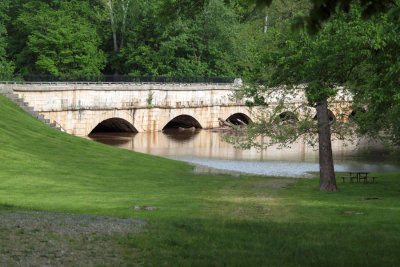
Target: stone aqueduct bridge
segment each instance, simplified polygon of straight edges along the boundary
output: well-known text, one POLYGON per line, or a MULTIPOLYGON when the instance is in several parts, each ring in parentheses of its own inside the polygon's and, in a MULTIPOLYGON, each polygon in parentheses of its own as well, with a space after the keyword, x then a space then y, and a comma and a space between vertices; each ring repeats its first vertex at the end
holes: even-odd
POLYGON ((250 117, 249 111, 244 104, 228 100, 229 96, 234 88, 235 84, 163 84, 129 83, 91 83, 43 83, 41 84, 2 84, 3 89, 5 85, 21 98, 46 118, 60 126, 68 133, 80 136, 86 136, 99 124, 109 119, 116 119, 123 123, 122 127, 131 127, 134 131, 143 132, 160 131, 172 120, 203 128, 211 128, 219 126, 218 118, 227 119, 232 115, 240 113, 250 117))
MULTIPOLYGON (((168 84, 122 83, 35 83, 26 84, 10 83, 1 85, 2 89, 14 92, 32 107, 46 118, 60 126, 68 133, 79 136, 86 136, 102 123, 106 126, 119 124, 120 130, 131 130, 139 132, 161 131, 167 124, 175 123, 204 128, 213 128, 219 126, 219 118, 225 120, 239 118, 243 120, 255 120, 243 101, 234 101, 230 99, 232 91, 239 88, 239 84, 168 84)), ((292 102, 304 103, 304 93, 292 98, 292 102)))

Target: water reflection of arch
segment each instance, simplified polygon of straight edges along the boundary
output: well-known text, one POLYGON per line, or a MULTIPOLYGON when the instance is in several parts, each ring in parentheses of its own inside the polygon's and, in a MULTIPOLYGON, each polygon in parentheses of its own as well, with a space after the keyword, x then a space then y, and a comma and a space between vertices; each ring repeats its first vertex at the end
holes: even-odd
POLYGON ((176 129, 168 128, 162 131, 165 136, 169 139, 180 142, 186 142, 192 140, 195 136, 199 134, 200 130, 201 129, 186 128, 188 129, 176 129))
POLYGON ((183 114, 184 115, 179 115, 170 120, 163 128, 162 130, 166 137, 169 139, 182 142, 186 142, 192 140, 199 132, 202 127, 198 121, 193 117, 189 115, 183 114))
POLYGON ((105 144, 128 149, 133 149, 132 145, 131 145, 133 141, 133 137, 137 134, 135 133, 118 133, 102 132, 104 133, 99 132, 89 133, 88 137, 92 140, 105 144))
POLYGON ((241 112, 237 112, 229 116, 226 120, 226 121, 231 123, 235 125, 241 125, 243 121, 243 123, 248 124, 253 121, 251 119, 247 114, 241 112))
POLYGON ((136 128, 128 121, 124 119, 117 117, 115 117, 111 118, 105 119, 97 123, 97 125, 91 129, 90 134, 96 133, 113 132, 123 133, 125 132, 136 133, 138 132, 136 128))

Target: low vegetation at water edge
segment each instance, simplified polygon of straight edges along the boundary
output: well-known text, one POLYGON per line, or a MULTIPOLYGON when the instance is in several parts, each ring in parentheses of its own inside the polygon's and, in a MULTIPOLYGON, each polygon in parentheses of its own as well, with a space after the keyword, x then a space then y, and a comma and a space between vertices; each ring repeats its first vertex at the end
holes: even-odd
POLYGON ((192 173, 192 167, 185 163, 119 149, 72 136, 50 128, 31 117, 12 103, 0 96, 0 240, 0 265, 77 265, 212 266, 396 266, 400 261, 397 245, 400 238, 400 173, 380 173, 375 184, 343 183, 337 173, 339 193, 319 192, 317 179, 278 178, 255 176, 204 175, 192 173), (148 206, 157 210, 133 209, 148 206))

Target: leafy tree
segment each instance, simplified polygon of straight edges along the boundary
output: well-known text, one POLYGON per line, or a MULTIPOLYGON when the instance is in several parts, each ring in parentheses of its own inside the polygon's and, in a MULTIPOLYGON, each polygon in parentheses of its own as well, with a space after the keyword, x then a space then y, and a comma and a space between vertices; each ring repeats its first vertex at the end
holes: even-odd
MULTIPOLYGON (((278 49, 276 45, 273 41, 273 35, 267 32, 270 31, 277 32, 289 31, 293 22, 293 18, 307 14, 310 7, 308 1, 300 0, 282 0, 274 1, 268 8, 255 13, 249 14, 249 12, 245 13, 245 18, 240 28, 240 32, 234 42, 234 54, 237 55, 237 61, 235 62, 242 76, 256 80, 260 78, 260 74, 269 72, 268 67, 263 60, 263 55, 278 49)), ((248 6, 246 10, 254 10, 254 6, 248 6)))
MULTIPOLYGON (((308 15, 297 16, 297 26, 306 25, 309 33, 317 33, 323 26, 325 22, 329 21, 332 15, 338 12, 344 12, 349 13, 355 5, 360 10, 361 16, 364 20, 369 20, 373 21, 379 30, 371 50, 371 55, 366 59, 364 55, 360 60, 366 62, 358 67, 359 75, 351 77, 351 83, 350 88, 355 97, 355 109, 358 109, 357 115, 355 119, 359 127, 358 132, 361 134, 366 134, 379 139, 395 147, 400 145, 400 129, 399 125, 400 111, 400 106, 398 94, 400 66, 398 62, 399 40, 400 2, 396 0, 311 0, 312 7, 308 15)), ((265 0, 257 0, 259 8, 279 1, 265 0)))
POLYGON ((20 7, 18 16, 13 22, 13 27, 15 48, 20 48, 20 50, 14 50, 14 56, 20 72, 30 74, 35 73, 60 74, 98 74, 104 67, 106 59, 104 54, 99 48, 101 41, 96 28, 94 22, 90 21, 92 15, 91 11, 91 7, 87 2, 75 0, 76 1, 50 1, 50 4, 45 1, 29 1, 20 7))
POLYGON ((384 141, 384 143, 390 144, 390 148, 395 148, 400 146, 400 64, 400 9, 398 8, 389 13, 377 18, 375 24, 378 31, 377 37, 373 41, 373 47, 371 50, 371 55, 365 63, 357 69, 358 71, 357 75, 353 77, 353 83, 350 85, 355 98, 355 109, 358 110, 354 118, 359 127, 358 132, 362 134, 366 134, 384 141))
POLYGON ((8 0, 4 0, 0 2, 0 73, 2 76, 2 78, 7 78, 7 76, 12 74, 14 69, 14 67, 13 63, 8 60, 6 52, 7 44, 7 40, 6 38, 7 34, 6 25, 7 21, 9 18, 7 15, 7 10, 9 5, 9 1, 8 0))
MULTIPOLYGON (((320 172, 320 190, 337 191, 332 155, 331 142, 331 127, 342 127, 338 133, 343 133, 343 124, 338 120, 334 123, 330 121, 328 109, 329 101, 337 97, 337 87, 349 81, 355 68, 360 65, 370 56, 372 44, 370 40, 375 40, 376 31, 373 23, 361 20, 358 10, 354 10, 348 14, 342 13, 335 14, 316 35, 311 36, 302 31, 297 33, 290 31, 280 31, 272 28, 268 33, 271 41, 277 49, 266 52, 263 63, 271 73, 259 73, 258 76, 268 80, 265 87, 255 86, 246 89, 245 96, 252 98, 252 105, 266 104, 268 100, 268 88, 286 88, 286 92, 294 93, 297 86, 303 85, 308 106, 297 117, 299 122, 275 111, 272 117, 261 118, 259 123, 255 123, 248 128, 245 135, 235 140, 246 145, 254 145, 254 139, 259 136, 269 136, 272 142, 285 143, 292 142, 301 136, 313 134, 312 127, 318 132, 320 172), (313 123, 313 118, 309 111, 310 107, 316 109, 317 123, 313 123)), ((282 109, 283 103, 276 108, 282 109)), ((285 101, 284 97, 281 102, 285 101)))
MULTIPOLYGON (((359 75, 351 78, 352 82, 350 88, 355 96, 355 102, 365 107, 357 107, 355 104, 355 109, 359 110, 355 120, 359 127, 358 132, 362 134, 368 134, 373 137, 378 138, 393 145, 400 145, 400 134, 399 123, 400 113, 398 91, 397 75, 400 71, 398 60, 398 46, 399 26, 400 2, 396 0, 314 0, 310 0, 312 7, 308 14, 297 16, 297 28, 306 25, 309 33, 315 33, 319 31, 327 21, 329 21, 332 15, 338 12, 344 12, 349 13, 355 5, 360 10, 361 16, 364 20, 372 20, 380 30, 380 34, 374 42, 375 44, 371 49, 371 54, 366 61, 364 56, 360 60, 368 63, 360 65, 359 70, 359 75)), ((253 2, 257 2, 258 7, 264 8, 264 6, 280 2, 276 0, 258 0, 253 2)))
POLYGON ((132 22, 132 18, 140 9, 139 5, 141 1, 129 0, 99 0, 103 7, 104 12, 109 22, 105 32, 110 37, 105 39, 111 39, 112 43, 112 47, 111 51, 107 50, 109 53, 109 63, 111 68, 115 74, 117 74, 122 71, 123 65, 121 58, 121 52, 124 48, 127 41, 128 29, 135 25, 132 22))
POLYGON ((221 0, 210 0, 204 6, 203 10, 190 19, 181 16, 167 27, 162 36, 160 47, 158 54, 162 60, 160 67, 160 72, 175 75, 193 75, 216 76, 231 76, 235 75, 235 69, 232 65, 233 57, 233 49, 232 44, 235 37, 238 25, 238 21, 235 14, 221 0))
POLYGON ((113 52, 110 57, 112 66, 108 68, 114 71, 117 70, 118 72, 136 75, 158 75, 156 65, 159 60, 156 55, 160 41, 160 37, 165 27, 165 23, 162 17, 159 16, 159 9, 160 1, 152 0, 148 0, 146 1, 136 1, 132 2, 132 7, 134 11, 130 12, 126 19, 125 44, 118 52, 113 52))
MULTIPOLYGON (((324 22, 328 20, 334 14, 338 12, 350 12, 352 6, 357 5, 360 10, 361 8, 361 14, 364 19, 380 13, 385 12, 392 8, 396 1, 390 0, 310 0, 312 6, 309 13, 305 16, 297 16, 297 26, 305 25, 310 33, 315 33, 323 27, 324 22)), ((250 0, 251 2, 255 2, 259 8, 263 8, 272 5, 270 4, 277 1, 275 0, 250 0)))
POLYGON ((173 1, 172 5, 178 5, 174 11, 162 1, 153 1, 150 9, 144 6, 135 14, 135 23, 131 23, 127 35, 127 41, 126 46, 122 52, 125 62, 124 69, 132 74, 150 74, 176 76, 235 76, 237 68, 232 64, 234 60, 233 43, 239 22, 235 13, 220 0, 211 0, 205 2, 201 8, 197 6, 184 8, 173 1), (173 12, 172 16, 167 10, 173 12))
POLYGON ((233 49, 233 44, 239 24, 239 17, 246 13, 243 8, 245 1, 239 0, 226 1, 220 0, 195 1, 125 0, 83 0, 61 1, 37 0, 16 0, 11 2, 10 17, 16 18, 7 27, 10 34, 10 54, 17 64, 17 73, 97 73, 101 71, 108 73, 122 73, 152 75, 187 75, 234 76, 237 72, 237 68, 234 64, 236 55, 233 49))

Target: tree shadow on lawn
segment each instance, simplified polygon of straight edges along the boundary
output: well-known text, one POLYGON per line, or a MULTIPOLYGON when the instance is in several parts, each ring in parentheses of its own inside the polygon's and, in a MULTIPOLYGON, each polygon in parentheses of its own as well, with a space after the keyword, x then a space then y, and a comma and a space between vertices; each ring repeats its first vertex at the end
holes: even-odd
POLYGON ((179 266, 394 266, 400 259, 397 249, 397 245, 399 238, 399 227, 379 229, 367 225, 326 223, 284 223, 247 221, 215 220, 200 220, 193 219, 156 223, 152 224, 152 231, 137 236, 129 241, 132 246, 144 248, 148 253, 147 258, 149 263, 156 266, 163 264, 179 266))

